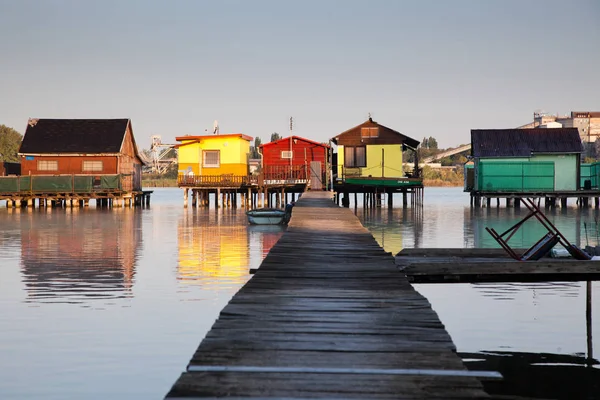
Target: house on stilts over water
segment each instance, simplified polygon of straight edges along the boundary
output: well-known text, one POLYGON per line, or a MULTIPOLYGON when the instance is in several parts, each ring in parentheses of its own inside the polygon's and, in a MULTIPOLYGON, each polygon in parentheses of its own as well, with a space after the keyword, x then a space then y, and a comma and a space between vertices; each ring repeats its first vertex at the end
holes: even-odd
POLYGON ((417 148, 420 142, 397 131, 380 124, 370 118, 363 123, 341 133, 330 140, 337 145, 337 152, 334 156, 333 173, 335 177, 333 186, 338 198, 344 206, 349 206, 349 194, 354 192, 355 206, 358 201, 356 193, 363 193, 363 203, 365 207, 380 207, 383 195, 387 195, 389 208, 393 207, 393 193, 403 193, 403 204, 407 205, 407 195, 411 194, 411 204, 422 204, 423 183, 419 167, 417 148), (408 172, 403 171, 403 154, 405 150, 413 151, 414 155, 414 168, 408 172))
POLYGON ((563 207, 567 205, 567 198, 576 198, 580 205, 587 205, 590 198, 595 199, 597 205, 600 194, 598 187, 598 176, 600 169, 597 164, 581 164, 582 144, 577 128, 535 128, 531 129, 480 129, 471 131, 472 162, 465 166, 465 190, 471 194, 471 205, 481 206, 484 198, 489 207, 492 198, 496 198, 498 206, 501 198, 505 198, 507 206, 519 206, 521 198, 543 198, 548 206, 555 206, 558 201, 563 207), (587 175, 593 170, 593 187, 591 178, 582 180, 582 171, 584 167, 587 175))
POLYGON ((148 204, 151 191, 143 191, 141 181, 142 160, 138 152, 130 119, 29 119, 25 134, 18 153, 21 166, 21 176, 0 177, 0 200, 7 200, 7 207, 18 206, 36 206, 36 200, 39 206, 79 207, 89 205, 89 200, 95 200, 98 207, 115 207, 148 204))

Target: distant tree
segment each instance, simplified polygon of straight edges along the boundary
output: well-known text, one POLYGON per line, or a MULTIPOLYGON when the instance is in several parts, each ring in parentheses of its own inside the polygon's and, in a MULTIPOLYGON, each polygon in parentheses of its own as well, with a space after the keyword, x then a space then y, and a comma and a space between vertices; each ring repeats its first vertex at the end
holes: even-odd
POLYGON ((272 133, 270 138, 270 142, 273 142, 281 139, 281 137, 277 132, 273 132, 275 133, 272 133))
POLYGON ((259 147, 261 146, 262 142, 260 138, 258 137, 256 137, 254 143, 254 145, 250 147, 250 158, 258 159, 260 156, 259 147))
POLYGON ((18 151, 22 141, 23 137, 20 133, 15 130, 14 129, 4 125, 0 125, 0 161, 13 162, 19 162, 18 151))
POLYGON ((424 149, 428 149, 429 147, 429 143, 428 138, 424 137, 422 142, 421 143, 421 148, 424 149))
POLYGON ((428 148, 431 149, 438 149, 438 144, 436 139, 432 137, 429 137, 428 140, 428 148))

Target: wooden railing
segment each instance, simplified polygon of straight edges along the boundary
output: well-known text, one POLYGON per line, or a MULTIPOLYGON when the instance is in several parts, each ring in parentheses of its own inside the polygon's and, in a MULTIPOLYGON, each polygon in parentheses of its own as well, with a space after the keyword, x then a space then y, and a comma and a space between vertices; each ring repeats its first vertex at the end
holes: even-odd
POLYGON ((239 187, 245 185, 258 184, 258 178, 253 176, 243 175, 224 174, 222 175, 178 175, 178 186, 199 187, 239 187))
POLYGON ((308 174, 308 167, 304 166, 268 166, 263 168, 262 174, 266 182, 274 181, 281 182, 297 182, 299 181, 306 182, 308 174))

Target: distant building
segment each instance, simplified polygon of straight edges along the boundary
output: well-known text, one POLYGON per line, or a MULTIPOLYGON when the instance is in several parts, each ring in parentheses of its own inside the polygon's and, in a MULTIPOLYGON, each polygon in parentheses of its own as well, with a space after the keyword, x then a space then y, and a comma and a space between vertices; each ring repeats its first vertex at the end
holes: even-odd
POLYGON ((134 137, 130 119, 30 119, 19 151, 22 175, 92 175, 96 176, 122 174, 120 186, 124 191, 141 191, 141 175, 143 162, 138 152, 134 137))
POLYGON ((543 127, 553 128, 558 127, 555 123, 559 123, 563 128, 577 128, 582 142, 587 143, 595 143, 600 136, 600 112, 582 111, 572 111, 569 115, 565 116, 545 114, 546 113, 534 113, 534 119, 532 123, 526 124, 519 127, 521 129, 543 127))

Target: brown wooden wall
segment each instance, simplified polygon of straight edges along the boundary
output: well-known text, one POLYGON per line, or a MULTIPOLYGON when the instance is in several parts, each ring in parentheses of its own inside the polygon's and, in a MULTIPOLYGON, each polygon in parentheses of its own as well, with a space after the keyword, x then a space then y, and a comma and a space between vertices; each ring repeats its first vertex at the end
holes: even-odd
POLYGON ((375 122, 368 121, 352 129, 345 132, 337 137, 337 144, 345 146, 357 146, 369 144, 377 144, 381 145, 386 144, 403 144, 405 140, 402 136, 390 129, 375 122), (379 127, 379 136, 375 138, 363 138, 361 135, 361 129, 364 127, 379 127))
POLYGON ((118 161, 118 167, 119 173, 127 175, 122 181, 123 189, 127 191, 131 191, 133 190, 138 191, 142 189, 141 178, 142 163, 137 155, 133 138, 133 134, 131 129, 131 125, 128 125, 124 142, 121 151, 122 151, 118 161))
POLYGON ((65 155, 63 156, 21 156, 21 175, 49 175, 72 174, 87 174, 91 175, 108 174, 117 174, 117 156, 73 156, 65 155), (82 171, 83 163, 84 159, 86 161, 103 161, 103 171, 86 172, 82 171), (37 168, 37 162, 41 160, 58 161, 58 171, 39 171, 37 168), (33 157, 33 160, 27 160, 28 157, 33 157))

